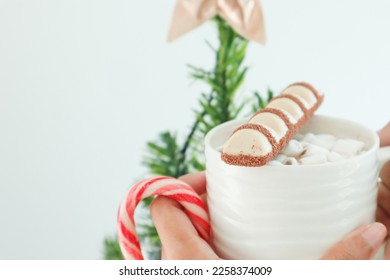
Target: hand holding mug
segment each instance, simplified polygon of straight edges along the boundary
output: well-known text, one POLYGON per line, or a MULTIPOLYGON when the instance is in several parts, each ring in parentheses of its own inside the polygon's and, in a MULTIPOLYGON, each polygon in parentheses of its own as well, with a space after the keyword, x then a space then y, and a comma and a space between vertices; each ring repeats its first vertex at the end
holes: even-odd
MULTIPOLYGON (((210 245, 201 238, 200 238, 188 217, 184 212, 181 206, 174 200, 164 197, 159 197, 153 201, 151 208, 151 213, 157 230, 162 243, 162 259, 194 259, 211 260, 219 258, 210 245)), ((383 243, 387 231, 381 223, 374 223, 369 225, 360 227, 349 234, 342 240, 331 248, 322 258, 325 259, 370 259, 377 251, 383 243)), ((206 199, 206 183, 205 174, 202 172, 183 176, 180 179, 192 186, 197 193, 204 199, 206 199)), ((386 259, 390 259, 390 246, 387 246, 385 255, 386 259)), ((387 207, 390 208, 390 199, 387 203, 387 207)), ((390 180, 390 168, 388 175, 390 180)))
MULTIPOLYGON (((182 212, 180 207, 175 201, 164 198, 157 198, 152 205, 152 214, 158 231, 163 244, 163 258, 174 259, 214 259, 218 257, 211 247, 202 239, 197 234, 187 216, 182 212), (180 218, 173 219, 171 219, 179 214, 180 218), (179 235, 179 239, 174 237, 179 235)), ((386 229, 383 225, 387 227, 388 233, 390 230, 390 163, 384 165, 381 175, 382 182, 379 187, 378 200, 378 207, 376 212, 376 216, 378 223, 374 223, 360 227, 353 231, 332 247, 322 258, 325 259, 370 259, 383 243, 386 235, 386 229)), ((190 174, 183 177, 181 179, 191 185, 205 200, 206 192, 206 182, 204 173, 190 174)), ((390 124, 379 132, 381 146, 390 145, 390 124)), ((385 258, 390 260, 390 246, 387 246, 385 253, 385 258)))

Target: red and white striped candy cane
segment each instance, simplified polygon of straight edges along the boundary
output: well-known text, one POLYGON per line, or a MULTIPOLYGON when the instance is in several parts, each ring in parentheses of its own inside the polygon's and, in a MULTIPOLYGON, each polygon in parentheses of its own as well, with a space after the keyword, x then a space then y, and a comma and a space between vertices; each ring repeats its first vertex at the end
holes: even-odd
POLYGON ((208 215, 204 203, 196 192, 187 184, 182 181, 169 177, 156 177, 149 179, 145 179, 137 183, 130 189, 119 208, 118 217, 118 237, 121 250, 125 259, 132 260, 144 260, 135 228, 134 216, 135 208, 142 199, 158 195, 162 195, 173 199, 177 201, 183 206, 185 211, 199 234, 202 238, 208 241, 210 236, 210 227, 208 215))

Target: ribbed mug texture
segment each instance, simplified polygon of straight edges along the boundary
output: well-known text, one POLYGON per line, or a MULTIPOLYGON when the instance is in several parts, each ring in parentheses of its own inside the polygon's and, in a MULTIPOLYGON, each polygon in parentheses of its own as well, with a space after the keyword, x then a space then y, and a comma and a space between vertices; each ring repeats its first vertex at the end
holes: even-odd
POLYGON ((346 120, 325 116, 314 116, 301 132, 326 133, 341 138, 352 138, 364 142, 366 153, 338 162, 314 165, 246 167, 228 165, 221 160, 219 150, 232 131, 247 120, 237 120, 228 122, 217 127, 210 131, 205 140, 206 169, 208 200, 214 246, 220 257, 228 259, 318 259, 334 244, 345 235, 359 226, 373 221, 376 205, 378 169, 377 152, 379 145, 379 139, 375 132, 359 124, 346 120))

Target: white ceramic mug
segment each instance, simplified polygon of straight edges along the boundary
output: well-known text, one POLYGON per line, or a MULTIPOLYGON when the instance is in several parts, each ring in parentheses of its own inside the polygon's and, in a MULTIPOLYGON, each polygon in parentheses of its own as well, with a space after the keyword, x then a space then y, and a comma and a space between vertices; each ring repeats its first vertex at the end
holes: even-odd
POLYGON ((331 134, 339 138, 350 138, 359 140, 365 143, 366 153, 338 162, 314 165, 246 167, 227 165, 221 160, 219 149, 235 129, 248 120, 236 120, 225 123, 216 127, 209 132, 205 140, 206 169, 208 202, 213 237, 212 242, 219 256, 226 259, 319 259, 332 246, 357 227, 374 221, 377 193, 378 171, 383 162, 390 158, 390 150, 379 149, 379 138, 375 132, 357 123, 342 119, 325 116, 314 116, 301 131, 306 132, 331 134), (378 152, 382 162, 378 161, 378 152))

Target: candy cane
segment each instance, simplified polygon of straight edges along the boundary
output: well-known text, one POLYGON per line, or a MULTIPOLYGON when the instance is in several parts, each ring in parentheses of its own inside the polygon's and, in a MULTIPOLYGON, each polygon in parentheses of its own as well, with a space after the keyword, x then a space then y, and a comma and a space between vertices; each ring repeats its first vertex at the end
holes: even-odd
POLYGON ((132 260, 144 260, 135 228, 134 216, 135 208, 142 199, 158 195, 162 195, 173 199, 180 203, 193 224, 199 235, 208 242, 210 235, 210 227, 208 215, 204 203, 196 192, 187 184, 182 181, 169 177, 156 177, 149 179, 144 179, 133 186, 129 191, 119 207, 118 216, 118 237, 120 248, 125 259, 132 260))

